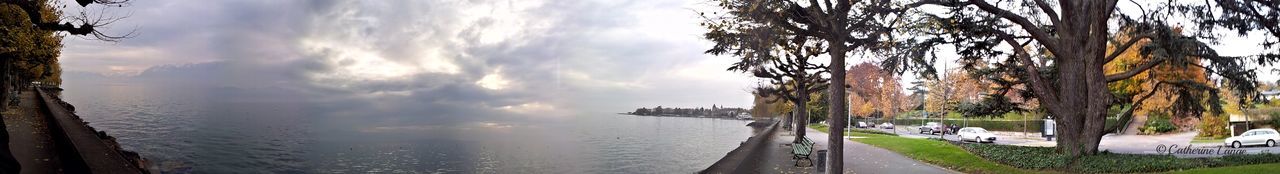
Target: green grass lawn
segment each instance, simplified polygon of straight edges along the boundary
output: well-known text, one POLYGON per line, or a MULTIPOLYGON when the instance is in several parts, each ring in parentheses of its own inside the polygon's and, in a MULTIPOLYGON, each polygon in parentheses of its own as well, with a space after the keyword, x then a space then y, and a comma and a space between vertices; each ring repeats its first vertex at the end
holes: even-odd
POLYGON ((1226 167, 1206 168, 1187 170, 1182 171, 1170 172, 1168 173, 1183 174, 1217 174, 1221 173, 1242 174, 1251 174, 1276 173, 1277 170, 1280 170, 1280 163, 1272 163, 1270 164, 1260 164, 1252 165, 1234 166, 1226 167))
MULTIPOLYGON (((849 135, 859 137, 850 140, 889 150, 917 160, 967 173, 1060 173, 1064 172, 1081 173, 1138 173, 1167 171, 1176 172, 1207 173, 1271 173, 1280 169, 1280 155, 1264 154, 1219 157, 1213 158, 1179 158, 1169 155, 1150 155, 1101 153, 1097 155, 1083 157, 1074 163, 1070 163, 1068 157, 1053 152, 1053 148, 1015 146, 988 144, 953 144, 949 142, 927 139, 911 138, 863 132, 853 132, 849 135)), ((827 132, 827 127, 819 125, 810 125, 816 130, 827 132)))
MULTIPOLYGON (((934 140, 909 138, 887 135, 874 134, 857 132, 852 132, 850 136, 866 137, 864 138, 856 138, 851 140, 890 150, 911 158, 955 170, 967 173, 1042 173, 1046 171, 1030 171, 996 163, 982 158, 968 152, 961 148, 946 142, 934 140)), ((827 127, 819 125, 811 125, 812 128, 820 131, 827 132, 827 127)))

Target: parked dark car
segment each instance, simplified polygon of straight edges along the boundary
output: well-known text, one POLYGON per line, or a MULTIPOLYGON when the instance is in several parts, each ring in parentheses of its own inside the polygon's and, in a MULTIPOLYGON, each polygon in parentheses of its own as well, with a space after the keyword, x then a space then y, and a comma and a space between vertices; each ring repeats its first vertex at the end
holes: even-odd
POLYGON ((929 122, 919 128, 921 134, 931 134, 942 133, 944 132, 943 125, 936 122, 929 122))

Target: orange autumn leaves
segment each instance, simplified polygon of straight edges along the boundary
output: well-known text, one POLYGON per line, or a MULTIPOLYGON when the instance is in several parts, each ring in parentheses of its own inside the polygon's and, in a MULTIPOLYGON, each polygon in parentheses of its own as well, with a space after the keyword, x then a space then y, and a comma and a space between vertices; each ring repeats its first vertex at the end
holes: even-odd
POLYGON ((856 117, 871 117, 874 115, 880 115, 888 118, 896 115, 903 110, 907 109, 908 104, 904 103, 907 100, 902 92, 902 88, 896 76, 891 73, 882 71, 879 66, 869 63, 863 63, 852 66, 847 72, 845 80, 850 87, 848 95, 850 114, 856 117))

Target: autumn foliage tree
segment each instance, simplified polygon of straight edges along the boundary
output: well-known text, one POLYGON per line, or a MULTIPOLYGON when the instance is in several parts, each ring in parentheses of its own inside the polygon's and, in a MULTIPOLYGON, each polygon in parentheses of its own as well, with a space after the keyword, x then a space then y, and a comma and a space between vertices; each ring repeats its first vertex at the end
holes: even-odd
MULTIPOLYGON (((1207 42, 1220 37, 1210 30, 1217 27, 1227 27, 1244 33, 1257 30, 1270 30, 1273 17, 1234 18, 1242 15, 1231 3, 1249 2, 1251 7, 1275 7, 1274 1, 1218 1, 1211 3, 1185 1, 1149 2, 1109 0, 1089 1, 1060 1, 1036 0, 1007 1, 965 0, 918 0, 903 7, 915 10, 913 15, 917 25, 899 30, 899 34, 912 36, 898 43, 897 64, 887 64, 887 69, 895 70, 910 63, 925 64, 935 58, 937 50, 943 47, 953 48, 963 62, 983 62, 965 68, 979 74, 1005 76, 1017 78, 1001 85, 1024 85, 1036 100, 1056 121, 1057 151, 1076 157, 1097 154, 1109 108, 1119 103, 1107 85, 1131 78, 1161 65, 1186 66, 1200 68, 1219 77, 1232 90, 1249 95, 1256 95, 1256 75, 1249 63, 1266 64, 1277 61, 1277 56, 1235 57, 1219 55, 1207 42), (1128 50, 1144 39, 1151 42, 1138 48, 1144 56, 1130 68, 1115 72, 1105 72, 1105 65, 1116 60, 1124 50, 1128 50), (1172 25, 1176 19, 1189 19, 1198 30, 1189 35, 1180 34, 1172 25), (1120 10, 1116 4, 1131 3, 1140 9, 1120 10), (1198 57, 1205 63, 1196 67, 1186 57, 1198 57), (1115 40, 1115 34, 1131 36, 1124 40, 1115 40), (944 10, 931 10, 915 7, 937 7, 944 10), (1221 13, 1205 13, 1217 10, 1221 13)), ((1203 107, 1203 105, 1183 105, 1187 107, 1203 107)), ((1209 109, 1217 110, 1216 104, 1209 109)))
POLYGON ((902 88, 898 81, 898 77, 891 73, 883 71, 879 66, 868 62, 855 65, 849 68, 845 80, 850 87, 849 89, 850 93, 848 98, 850 113, 855 116, 870 117, 873 115, 878 115, 882 117, 890 117, 895 116, 905 108, 903 104, 906 96, 902 92, 902 88))
MULTIPOLYGON (((1185 65, 1165 64, 1157 65, 1149 70, 1137 74, 1130 78, 1107 84, 1110 89, 1120 103, 1118 107, 1122 109, 1119 118, 1122 122, 1130 122, 1130 125, 1134 125, 1144 120, 1145 116, 1154 112, 1165 112, 1180 117, 1198 117, 1207 110, 1200 106, 1214 104, 1219 99, 1208 99, 1210 95, 1215 95, 1216 89, 1211 86, 1200 58, 1192 56, 1183 57, 1185 65)), ((1152 56, 1143 53, 1142 48, 1151 43, 1150 39, 1141 39, 1134 43, 1133 47, 1128 50, 1124 50, 1111 62, 1104 67, 1104 71, 1108 73, 1118 73, 1140 66, 1145 57, 1152 56)), ((1122 33, 1115 35, 1115 40, 1129 40, 1131 36, 1122 33)), ((1108 128, 1107 132, 1117 131, 1125 124, 1119 124, 1114 127, 1108 128)), ((1108 51, 1117 51, 1114 45, 1108 45, 1108 51)), ((1128 126, 1130 130, 1135 130, 1134 126, 1128 126)), ((1175 28, 1175 32, 1181 33, 1180 29, 1175 28)), ((1222 113, 1220 111, 1215 111, 1210 114, 1222 113)))
POLYGON ((973 77, 963 69, 957 68, 943 72, 947 73, 944 77, 926 81, 925 85, 928 89, 926 97, 925 110, 931 112, 936 112, 938 113, 954 111, 959 105, 966 104, 971 104, 982 100, 984 96, 992 93, 990 84, 982 82, 981 79, 973 77))
MULTIPOLYGON (((4 74, 0 76, 0 111, 8 111, 10 100, 15 94, 11 92, 21 79, 28 79, 41 76, 45 73, 44 66, 52 63, 56 64, 56 60, 61 46, 61 38, 48 31, 38 29, 27 25, 23 11, 15 6, 0 4, 0 73, 4 74)), ((8 133, 4 130, 0 130, 0 136, 4 136, 5 142, 0 142, 0 169, 4 169, 3 173, 16 173, 20 171, 20 166, 9 152, 8 133)))

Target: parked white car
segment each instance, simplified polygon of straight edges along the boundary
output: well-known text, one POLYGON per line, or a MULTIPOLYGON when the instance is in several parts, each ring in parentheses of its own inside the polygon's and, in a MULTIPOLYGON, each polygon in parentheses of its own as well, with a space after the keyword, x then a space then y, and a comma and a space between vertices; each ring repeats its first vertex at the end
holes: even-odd
POLYGON ((1234 148, 1239 148, 1244 146, 1255 145, 1264 145, 1267 147, 1273 147, 1277 145, 1277 142, 1280 142, 1280 134, 1275 129, 1271 129, 1255 129, 1249 130, 1238 136, 1234 136, 1226 139, 1225 138, 1224 145, 1234 148))
POLYGON ((966 127, 958 130, 958 136, 961 141, 973 141, 981 143, 984 142, 992 142, 996 141, 997 137, 993 134, 982 128, 978 127, 966 127))
POLYGON ((865 122, 859 121, 856 125, 855 124, 856 128, 867 128, 870 126, 865 122))

